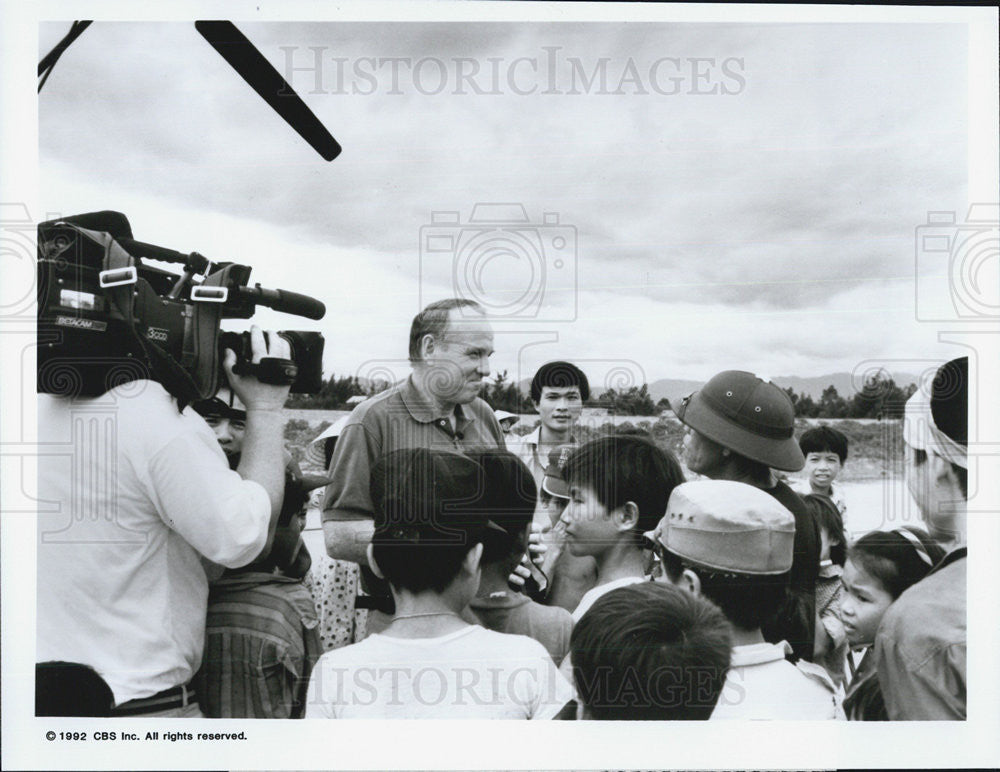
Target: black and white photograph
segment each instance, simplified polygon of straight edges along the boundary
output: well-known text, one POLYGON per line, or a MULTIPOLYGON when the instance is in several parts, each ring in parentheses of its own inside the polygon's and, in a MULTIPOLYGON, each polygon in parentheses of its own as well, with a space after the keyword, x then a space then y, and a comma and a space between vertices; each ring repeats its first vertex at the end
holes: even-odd
POLYGON ((998 13, 996 7, 434 2, 404 3, 187 3, 153 9, 116 2, 17 4, 3 6, 0 311, 2 358, 3 767, 11 769, 400 768, 512 769, 993 767, 1000 763, 997 565, 1000 437, 1000 130, 998 126, 998 13))

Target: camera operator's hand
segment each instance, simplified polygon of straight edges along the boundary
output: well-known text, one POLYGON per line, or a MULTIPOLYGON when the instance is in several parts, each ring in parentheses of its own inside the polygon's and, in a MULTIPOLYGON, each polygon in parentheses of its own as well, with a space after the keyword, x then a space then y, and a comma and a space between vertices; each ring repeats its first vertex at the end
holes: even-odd
MULTIPOLYGON (((285 483, 285 465, 283 439, 285 421, 283 407, 291 386, 264 384, 252 376, 239 376, 232 371, 238 357, 228 348, 225 353, 224 368, 233 390, 246 406, 247 418, 243 446, 238 472, 245 479, 252 480, 262 485, 270 498, 272 510, 266 545, 257 559, 269 553, 272 545, 276 523, 281 510, 285 483)), ((260 327, 252 326, 250 336, 254 364, 266 357, 289 359, 291 354, 288 342, 279 336, 272 334, 266 342, 260 327)))
MULTIPOLYGON (((223 364, 224 369, 234 392, 246 406, 248 411, 255 409, 278 410, 282 409, 290 389, 289 385, 275 385, 262 383, 255 377, 248 375, 238 375, 232 372, 237 360, 236 354, 230 349, 226 349, 223 364)), ((259 363, 262 358, 269 357, 283 359, 288 359, 292 356, 289 344, 282 336, 271 333, 266 341, 260 327, 253 325, 250 332, 253 364, 259 363)))

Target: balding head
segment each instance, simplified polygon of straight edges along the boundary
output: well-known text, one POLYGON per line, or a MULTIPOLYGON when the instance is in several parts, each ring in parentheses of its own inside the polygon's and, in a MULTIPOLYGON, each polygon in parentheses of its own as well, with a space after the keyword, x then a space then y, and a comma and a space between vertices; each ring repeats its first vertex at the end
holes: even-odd
POLYGON ((466 315, 485 318, 485 310, 475 301, 459 298, 449 298, 431 303, 415 316, 411 325, 409 344, 409 358, 412 364, 423 359, 422 350, 426 337, 430 336, 438 341, 442 340, 453 320, 452 313, 461 318, 466 315))

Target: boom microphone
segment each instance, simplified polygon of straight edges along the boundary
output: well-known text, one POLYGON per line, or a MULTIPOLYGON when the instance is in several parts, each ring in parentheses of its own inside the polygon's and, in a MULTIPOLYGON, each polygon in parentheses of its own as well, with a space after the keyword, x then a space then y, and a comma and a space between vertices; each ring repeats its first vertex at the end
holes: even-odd
POLYGON ((286 81, 258 50, 232 22, 204 20, 195 22, 196 29, 243 79, 315 150, 328 162, 334 159, 341 153, 341 146, 286 81))

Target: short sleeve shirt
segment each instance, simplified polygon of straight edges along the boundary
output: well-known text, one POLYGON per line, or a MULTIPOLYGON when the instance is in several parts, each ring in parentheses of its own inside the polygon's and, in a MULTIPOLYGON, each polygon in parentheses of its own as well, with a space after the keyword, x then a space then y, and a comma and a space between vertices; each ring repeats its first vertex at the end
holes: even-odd
POLYGON ((503 434, 492 410, 486 402, 478 398, 467 404, 455 406, 455 428, 448 419, 435 416, 433 408, 415 389, 412 378, 362 403, 352 412, 338 440, 331 463, 331 482, 327 485, 323 508, 323 521, 349 521, 373 518, 373 505, 369 490, 371 470, 380 458, 396 450, 421 447, 462 453, 485 448, 505 448, 503 434))
POLYGON ((539 458, 537 451, 540 439, 541 425, 525 435, 508 439, 508 449, 522 460, 528 466, 536 482, 536 486, 540 487, 544 476, 545 466, 544 460, 539 458))
POLYGON ((731 666, 718 702, 711 716, 712 720, 826 720, 843 718, 833 683, 822 668, 804 661, 794 665, 784 659, 791 649, 785 642, 775 644, 763 643, 735 646, 731 655, 731 666))
MULTIPOLYGON (((460 453, 486 448, 504 448, 504 436, 493 411, 486 402, 478 398, 467 404, 455 406, 455 428, 447 418, 437 417, 433 408, 414 387, 412 377, 394 387, 362 403, 351 413, 337 443, 331 463, 331 481, 326 487, 322 517, 323 521, 352 521, 372 519, 374 508, 370 493, 370 473, 380 458, 396 450, 419 447, 460 453)), ((367 566, 361 565, 361 575, 363 588, 372 595, 388 595, 388 585, 376 577, 367 566)))
MULTIPOLYGON (((541 438, 541 423, 532 431, 520 437, 508 436, 507 443, 508 449, 522 460, 531 471, 539 490, 541 490, 542 483, 548 463, 547 453, 540 456, 539 449, 541 438)), ((568 440, 560 444, 571 445, 579 445, 576 436, 570 436, 568 440)))
POLYGON ((551 720, 573 696, 572 687, 557 670, 553 661, 540 643, 522 635, 507 635, 471 625, 451 633, 431 638, 403 639, 376 633, 359 643, 331 651, 322 656, 312 674, 306 704, 306 718, 423 719, 500 719, 551 720))

